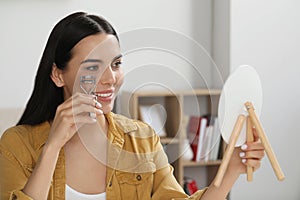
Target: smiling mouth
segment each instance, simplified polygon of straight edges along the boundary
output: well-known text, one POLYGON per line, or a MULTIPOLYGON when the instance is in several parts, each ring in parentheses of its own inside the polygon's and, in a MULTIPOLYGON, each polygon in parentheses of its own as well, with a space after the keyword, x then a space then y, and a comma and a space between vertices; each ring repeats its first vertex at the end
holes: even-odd
POLYGON ((112 93, 100 93, 102 94, 98 93, 94 95, 98 96, 96 97, 108 98, 106 97, 110 97, 114 94, 112 93))

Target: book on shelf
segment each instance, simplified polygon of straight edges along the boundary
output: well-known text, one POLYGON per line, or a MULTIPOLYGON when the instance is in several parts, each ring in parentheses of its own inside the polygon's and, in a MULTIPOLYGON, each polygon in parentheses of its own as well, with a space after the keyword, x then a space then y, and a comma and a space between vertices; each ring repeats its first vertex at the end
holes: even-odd
POLYGON ((192 161, 200 161, 217 160, 218 158, 219 151, 221 138, 218 124, 218 120, 217 117, 205 116, 190 116, 190 118, 187 132, 189 141, 194 154, 192 161))
POLYGON ((193 152, 193 156, 192 160, 195 161, 199 160, 202 143, 203 142, 204 136, 203 132, 205 131, 207 124, 207 118, 202 116, 190 116, 190 118, 187 132, 188 138, 191 148, 193 152))
POLYGON ((210 123, 206 130, 205 135, 203 151, 201 157, 201 159, 205 161, 212 160, 217 160, 218 158, 220 146, 221 139, 221 135, 219 129, 218 119, 217 117, 213 117, 210 121, 210 123))
POLYGON ((196 160, 194 161, 199 161, 203 159, 203 155, 207 136, 206 138, 206 135, 207 131, 206 131, 209 124, 208 123, 208 119, 205 117, 201 117, 201 121, 198 136, 199 134, 199 137, 197 147, 196 160))
POLYGON ((210 124, 206 127, 206 129, 204 133, 204 139, 201 152, 200 151, 201 156, 200 154, 200 158, 199 160, 203 161, 207 161, 211 159, 209 158, 211 153, 211 145, 213 137, 213 126, 214 125, 210 124))
POLYGON ((214 118, 213 134, 210 146, 211 152, 210 150, 209 159, 212 160, 216 160, 218 159, 221 143, 221 133, 219 127, 219 122, 217 117, 214 118))

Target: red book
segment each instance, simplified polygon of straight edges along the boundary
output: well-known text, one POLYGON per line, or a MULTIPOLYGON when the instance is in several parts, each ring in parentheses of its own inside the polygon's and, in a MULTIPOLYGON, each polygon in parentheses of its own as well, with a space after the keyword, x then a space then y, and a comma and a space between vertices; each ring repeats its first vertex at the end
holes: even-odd
MULTIPOLYGON (((195 116, 190 116, 190 118, 187 133, 190 145, 193 152, 193 161, 197 161, 197 155, 200 152, 198 148, 200 148, 199 144, 201 143, 201 134, 200 136, 201 130, 201 121, 202 123, 205 121, 205 123, 207 123, 207 119, 205 117, 195 116), (202 119, 206 119, 203 121, 202 120, 202 119)), ((206 126, 206 124, 204 125, 206 126)), ((198 156, 199 158, 199 155, 198 156)))
POLYGON ((187 135, 189 142, 190 145, 193 152, 193 156, 192 160, 196 161, 196 157, 198 140, 199 137, 198 134, 200 126, 200 117, 194 116, 190 116, 189 123, 187 131, 187 135))

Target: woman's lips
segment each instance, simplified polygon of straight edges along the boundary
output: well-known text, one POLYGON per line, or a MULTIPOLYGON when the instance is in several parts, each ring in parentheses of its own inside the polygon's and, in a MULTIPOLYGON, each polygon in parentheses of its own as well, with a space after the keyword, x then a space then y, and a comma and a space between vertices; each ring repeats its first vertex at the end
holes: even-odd
POLYGON ((114 92, 111 90, 109 91, 96 92, 95 95, 97 96, 97 100, 103 102, 110 102, 112 100, 114 92))
POLYGON ((104 98, 109 97, 113 94, 111 93, 105 93, 101 94, 96 94, 97 97, 101 97, 104 98))

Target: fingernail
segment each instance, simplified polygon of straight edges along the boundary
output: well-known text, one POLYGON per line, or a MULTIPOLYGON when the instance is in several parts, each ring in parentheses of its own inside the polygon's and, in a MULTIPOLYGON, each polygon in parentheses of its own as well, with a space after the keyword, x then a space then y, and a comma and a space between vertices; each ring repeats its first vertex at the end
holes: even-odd
POLYGON ((244 157, 245 155, 245 153, 244 152, 240 152, 239 156, 240 154, 240 157, 244 157))
POLYGON ((242 163, 246 163, 246 159, 242 159, 242 163))
POLYGON ((246 150, 247 149, 247 145, 245 144, 241 146, 242 151, 243 150, 246 150))
POLYGON ((103 106, 95 99, 94 98, 95 106, 95 107, 100 108, 103 106))
POLYGON ((102 108, 101 107, 103 106, 98 102, 96 102, 96 107, 102 108))
POLYGON ((103 111, 101 109, 95 108, 95 113, 98 114, 103 114, 103 111))

